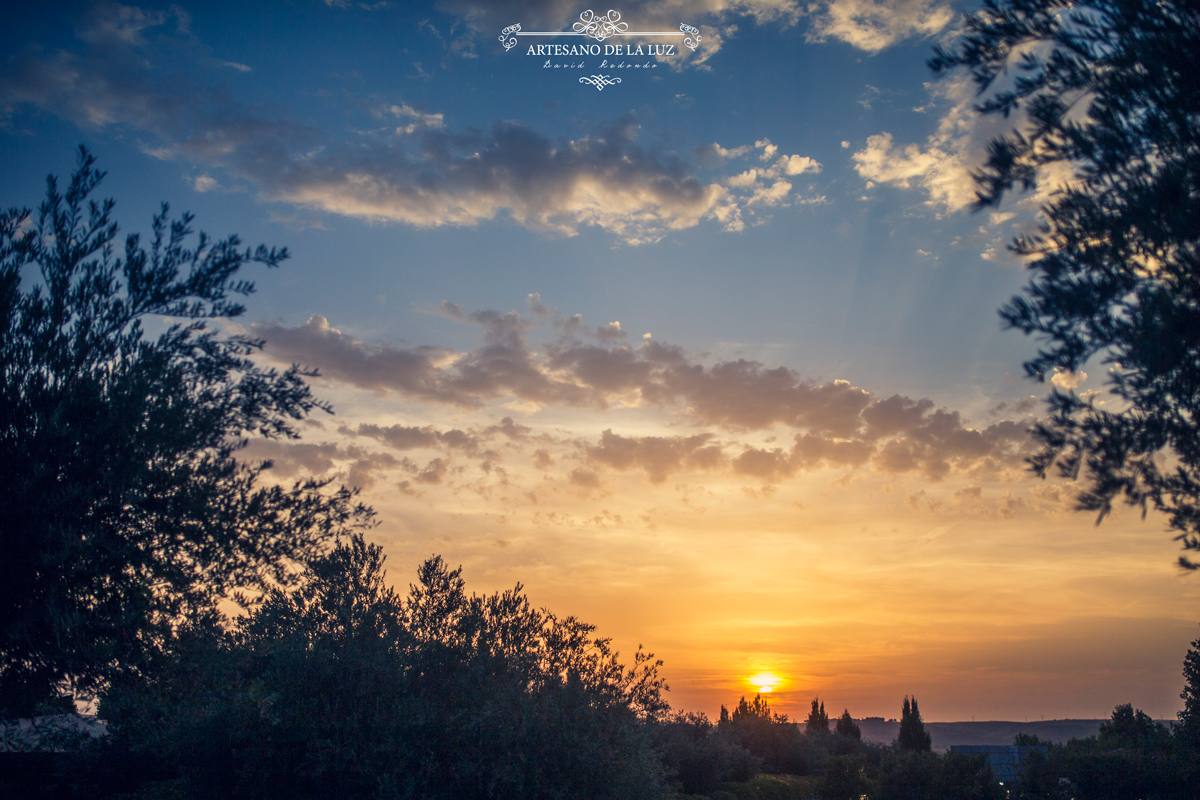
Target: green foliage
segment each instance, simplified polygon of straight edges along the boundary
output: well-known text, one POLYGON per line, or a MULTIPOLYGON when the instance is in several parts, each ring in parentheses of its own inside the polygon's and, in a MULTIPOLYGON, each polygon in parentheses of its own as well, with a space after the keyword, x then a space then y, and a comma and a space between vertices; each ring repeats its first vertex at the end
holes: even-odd
POLYGON ((1154 722, 1151 717, 1139 709, 1135 711, 1130 703, 1116 706, 1109 721, 1101 723, 1097 743, 1108 749, 1152 749, 1165 742, 1170 732, 1160 723, 1154 722))
POLYGON ((676 713, 653 726, 655 744, 662 757, 670 779, 678 789, 687 794, 710 795, 723 784, 731 782, 744 783, 752 780, 759 771, 759 760, 716 726, 702 713, 676 713))
POLYGON ((878 772, 878 791, 870 796, 885 800, 1002 800, 1004 794, 991 771, 986 765, 986 757, 951 753, 940 756, 931 752, 920 752, 909 750, 900 750, 890 754, 883 759, 878 772))
POLYGON ((114 744, 125 751, 148 753, 179 770, 185 795, 192 798, 337 797, 463 798, 656 797, 664 790, 664 770, 652 743, 650 723, 665 712, 657 661, 639 651, 631 668, 623 667, 605 639, 595 637, 592 625, 531 608, 520 588, 484 597, 466 594, 460 570, 450 570, 437 556, 425 562, 405 598, 385 586, 381 549, 354 537, 311 565, 298 591, 273 590, 260 606, 229 630, 193 625, 175 640, 170 664, 147 680, 116 685, 103 701, 100 712, 112 724, 114 744))
POLYGON ((805 722, 805 727, 807 735, 824 735, 829 733, 829 720, 822 701, 818 706, 818 698, 813 698, 812 703, 811 710, 805 722))
POLYGON ((835 731, 837 734, 857 741, 861 741, 862 736, 860 728, 851 716, 847 708, 838 720, 835 731))
POLYGON ((786 715, 773 714, 767 701, 760 693, 750 703, 743 696, 731 715, 723 706, 718 729, 736 743, 758 758, 766 772, 805 775, 813 773, 825 756, 825 749, 821 744, 801 735, 799 726, 789 721, 786 715))
POLYGON ((913 696, 911 704, 907 695, 904 699, 897 743, 901 749, 917 752, 929 752, 931 748, 931 736, 925 731, 917 703, 917 699, 913 696))
POLYGON ((239 269, 252 262, 273 268, 288 256, 286 250, 241 248, 236 236, 220 241, 191 236, 191 216, 169 220, 166 205, 154 220, 148 250, 137 235, 129 235, 119 256, 113 200, 88 200, 103 175, 81 147, 78 168, 63 193, 52 176, 37 216, 16 208, 0 214, 0 486, 0 698, 5 713, 22 716, 66 686, 83 693, 96 690, 125 671, 143 669, 181 620, 204 614, 232 589, 292 583, 297 565, 318 554, 333 538, 366 525, 372 513, 345 491, 325 492, 325 484, 309 481, 287 489, 256 485, 268 464, 244 465, 233 457, 250 433, 276 438, 295 437, 295 421, 325 406, 311 396, 302 369, 266 370, 252 360, 262 342, 208 330, 206 321, 235 319, 244 309, 234 298, 252 293, 254 285, 238 278, 239 269), (143 323, 171 325, 155 339, 144 334, 143 323))
MULTIPOLYGON (((1027 752, 1022 761, 1022 771, 1015 786, 1012 790, 1018 800, 1068 800, 1070 796, 1069 789, 1070 784, 1069 780, 1065 783, 1059 780, 1061 776, 1056 774, 1055 765, 1038 751, 1027 752)), ((1025 740, 1014 742, 1018 745, 1033 745, 1044 744, 1049 749, 1054 746, 1049 743, 1038 743, 1037 737, 1026 734, 1018 734, 1016 738, 1025 740)))
POLYGON ((749 782, 724 784, 719 790, 713 793, 712 800, 812 800, 818 782, 811 778, 782 775, 761 775, 749 782))
POLYGON ((857 800, 867 792, 868 786, 864 772, 867 761, 864 755, 843 755, 832 757, 826 760, 821 772, 820 796, 822 800, 857 800))
POLYGON ((1161 800, 1190 800, 1200 795, 1200 771, 1186 738, 1178 728, 1174 736, 1163 726, 1128 704, 1116 706, 1110 719, 1102 724, 1099 735, 1071 741, 1065 745, 1039 742, 1047 747, 1048 759, 1035 752, 1027 754, 1023 764, 1024 771, 1017 783, 1011 787, 1013 800, 1067 800, 1072 797, 1088 800, 1116 800, 1120 798, 1155 798, 1161 800))
MULTIPOLYGON (((1009 114, 1022 106, 1032 127, 992 141, 988 161, 977 174, 979 207, 996 204, 1016 185, 1031 189, 1053 164, 1074 176, 1043 208, 1042 232, 1015 240, 1010 249, 1028 260, 1035 277, 1000 313, 1007 325, 1038 336, 1045 345, 1024 368, 1040 381, 1059 369, 1076 370, 1095 355, 1111 366, 1107 384, 1120 401, 1101 409, 1090 397, 1054 391, 1049 399, 1051 417, 1034 431, 1045 447, 1030 463, 1041 476, 1057 463, 1062 474, 1074 479, 1085 467, 1090 487, 1078 496, 1079 507, 1106 515, 1119 495, 1132 505, 1165 511, 1185 551, 1200 550, 1200 81, 1200 6, 1190 0, 1079 0, 988 0, 982 10, 966 18, 964 37, 951 53, 938 49, 930 64, 936 72, 965 65, 981 91, 994 91, 977 109, 983 114, 1009 114)), ((1198 566, 1181 556, 1182 567, 1198 566)))

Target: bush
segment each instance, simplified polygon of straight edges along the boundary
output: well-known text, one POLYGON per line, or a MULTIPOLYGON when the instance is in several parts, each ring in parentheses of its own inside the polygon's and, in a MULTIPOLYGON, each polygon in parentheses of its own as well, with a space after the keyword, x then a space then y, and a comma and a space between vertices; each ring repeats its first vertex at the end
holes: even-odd
POLYGON ((312 565, 299 593, 272 592, 254 612, 227 631, 213 618, 176 638, 168 666, 147 681, 117 685, 103 700, 100 713, 112 724, 115 748, 154 755, 180 772, 183 795, 194 798, 340 797, 437 798, 649 798, 664 794, 664 772, 645 723, 664 711, 656 662, 640 651, 627 670, 588 624, 532 609, 520 588, 488 597, 466 596, 460 573, 434 557, 419 568, 419 581, 404 599, 384 585, 381 549, 355 537, 312 565))

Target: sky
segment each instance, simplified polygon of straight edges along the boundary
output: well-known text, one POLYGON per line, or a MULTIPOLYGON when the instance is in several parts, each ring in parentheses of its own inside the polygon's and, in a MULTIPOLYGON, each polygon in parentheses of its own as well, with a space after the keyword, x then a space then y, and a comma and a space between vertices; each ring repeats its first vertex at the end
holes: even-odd
POLYGON ((1181 709, 1182 660, 1197 631, 1200 582, 1174 565, 1178 550, 1161 516, 1121 507, 1102 523, 1074 509, 1072 481, 1031 476, 1024 463, 1049 384, 1107 395, 1102 360, 1041 384, 1023 376, 1038 343, 1002 326, 996 311, 1028 281, 1007 243, 1037 226, 1040 203, 1072 176, 1060 171, 1000 207, 974 213, 971 169, 983 161, 988 140, 1022 122, 976 115, 977 90, 965 74, 932 75, 925 63, 935 45, 953 47, 971 4, 931 0, 636 0, 602 8, 573 0, 396 2, 26 4, 6 10, 0 44, 0 205, 37 207, 48 174, 70 175, 80 143, 96 155, 124 233, 146 232, 164 200, 212 236, 287 247, 292 256, 279 270, 249 270, 258 290, 228 331, 264 339, 263 363, 315 367, 314 389, 337 413, 311 416, 299 441, 252 441, 244 457, 274 460, 273 479, 288 482, 311 475, 358 487, 380 519, 370 537, 385 548, 390 581, 403 589, 432 553, 462 567, 469 590, 485 594, 521 583, 534 604, 593 623, 629 659, 640 644, 662 659, 673 707, 710 714, 766 688, 774 710, 803 719, 814 696, 839 715, 898 717, 904 696, 918 696, 925 720, 1101 718, 1126 701, 1160 719, 1181 709))

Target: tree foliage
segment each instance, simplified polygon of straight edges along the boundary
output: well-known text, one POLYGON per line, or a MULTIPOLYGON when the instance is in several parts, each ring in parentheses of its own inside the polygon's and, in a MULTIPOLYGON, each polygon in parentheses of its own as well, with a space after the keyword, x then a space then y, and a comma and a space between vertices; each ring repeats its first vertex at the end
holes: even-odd
POLYGON ((825 711, 823 702, 819 702, 819 698, 813 698, 810 713, 807 718, 805 724, 806 733, 809 735, 820 735, 829 733, 829 718, 825 711))
MULTIPOLYGON (((1074 478, 1086 470, 1089 488, 1078 496, 1079 508, 1106 514, 1119 496, 1137 507, 1164 510, 1185 551, 1200 551, 1200 80, 1200 6, 1193 0, 987 0, 982 10, 966 18, 965 35, 953 51, 938 50, 929 65, 937 72, 965 65, 986 98, 977 108, 983 114, 1025 113, 1029 126, 991 142, 988 161, 977 173, 979 207, 998 204, 1014 187, 1033 188, 1051 165, 1065 166, 1072 177, 1043 208, 1041 232, 1016 239, 1010 249, 1028 260, 1034 278, 1000 313, 1007 325, 1036 336, 1045 344, 1024 368, 1040 381, 1060 370, 1076 370, 1095 356, 1110 366, 1108 384, 1117 401, 1102 409, 1093 397, 1054 390, 1049 399, 1051 416, 1034 431, 1045 447, 1030 463, 1043 477, 1056 463, 1063 475, 1074 478)), ((1181 566, 1197 567, 1184 555, 1181 566)))
POLYGON ((907 695, 904 699, 897 742, 900 749, 918 752, 929 752, 931 748, 931 736, 925 731, 915 695, 910 702, 907 695))
POLYGON ((657 661, 640 650, 627 668, 590 624, 531 608, 520 587, 488 596, 467 595, 460 569, 450 570, 438 556, 425 562, 405 597, 386 587, 381 549, 355 536, 312 564, 298 592, 276 591, 231 630, 194 627, 178 639, 169 667, 144 680, 119 683, 100 706, 120 749, 151 753, 179 771, 179 788, 188 797, 607 798, 653 798, 663 790, 663 767, 652 745, 650 723, 666 711, 657 661))
POLYGON ((81 693, 97 689, 122 670, 139 669, 181 620, 202 614, 233 589, 290 584, 300 565, 341 534, 367 525, 372 514, 346 490, 328 491, 320 481, 301 482, 289 489, 258 484, 269 464, 246 465, 234 457, 249 435, 295 438, 295 423, 313 410, 329 408, 312 396, 304 379, 311 374, 294 366, 284 372, 263 368, 253 360, 262 342, 209 329, 209 322, 234 319, 245 310, 236 300, 255 288, 237 275, 248 263, 274 267, 288 256, 286 249, 245 248, 235 236, 218 241, 192 236, 190 215, 171 221, 166 205, 154 219, 149 247, 134 233, 119 251, 113 201, 88 199, 104 175, 81 147, 78 167, 64 193, 52 176, 38 214, 16 208, 0 214, 0 486, 0 704, 7 713, 29 714, 35 701, 52 697, 65 682, 81 693), (155 338, 146 335, 145 324, 166 329, 155 338))
POLYGON ((845 737, 856 740, 861 740, 862 736, 861 729, 851 716, 847 708, 838 720, 836 726, 836 733, 845 737))
POLYGON ((1185 657, 1183 668, 1184 686, 1180 696, 1184 703, 1184 707, 1178 714, 1177 731, 1193 750, 1200 754, 1200 637, 1192 642, 1190 648, 1185 657))

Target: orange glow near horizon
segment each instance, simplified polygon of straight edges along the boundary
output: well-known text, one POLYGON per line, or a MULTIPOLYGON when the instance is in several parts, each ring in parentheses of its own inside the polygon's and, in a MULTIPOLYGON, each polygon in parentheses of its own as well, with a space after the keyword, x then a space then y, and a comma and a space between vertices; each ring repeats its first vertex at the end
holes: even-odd
MULTIPOLYGON (((898 440, 865 461, 793 463, 775 451, 799 435, 785 426, 750 432, 696 422, 691 411, 630 403, 604 411, 576 407, 440 409, 346 389, 325 392, 339 408, 337 427, 313 428, 300 443, 259 442, 246 456, 273 460, 275 477, 286 483, 305 473, 360 486, 382 523, 369 536, 385 548, 389 583, 405 593, 418 564, 435 552, 462 571, 469 592, 488 594, 521 584, 532 605, 592 623, 628 664, 640 644, 660 660, 672 708, 715 715, 761 693, 775 713, 803 720, 816 696, 831 716, 899 718, 904 697, 917 696, 925 720, 1106 718, 1117 704, 1130 703, 1159 719, 1174 717, 1180 706, 1180 665, 1195 632, 1200 583, 1177 571, 1176 546, 1156 522, 1117 506, 1098 530, 1091 516, 1073 513, 1075 487, 1029 477, 1020 451, 973 462, 954 450, 939 472, 902 470, 884 457, 902 445, 917 452, 919 441, 898 440)), ((960 425, 953 433, 971 443, 978 434, 960 425)), ((841 384, 829 384, 829 393, 850 392, 841 384)))

